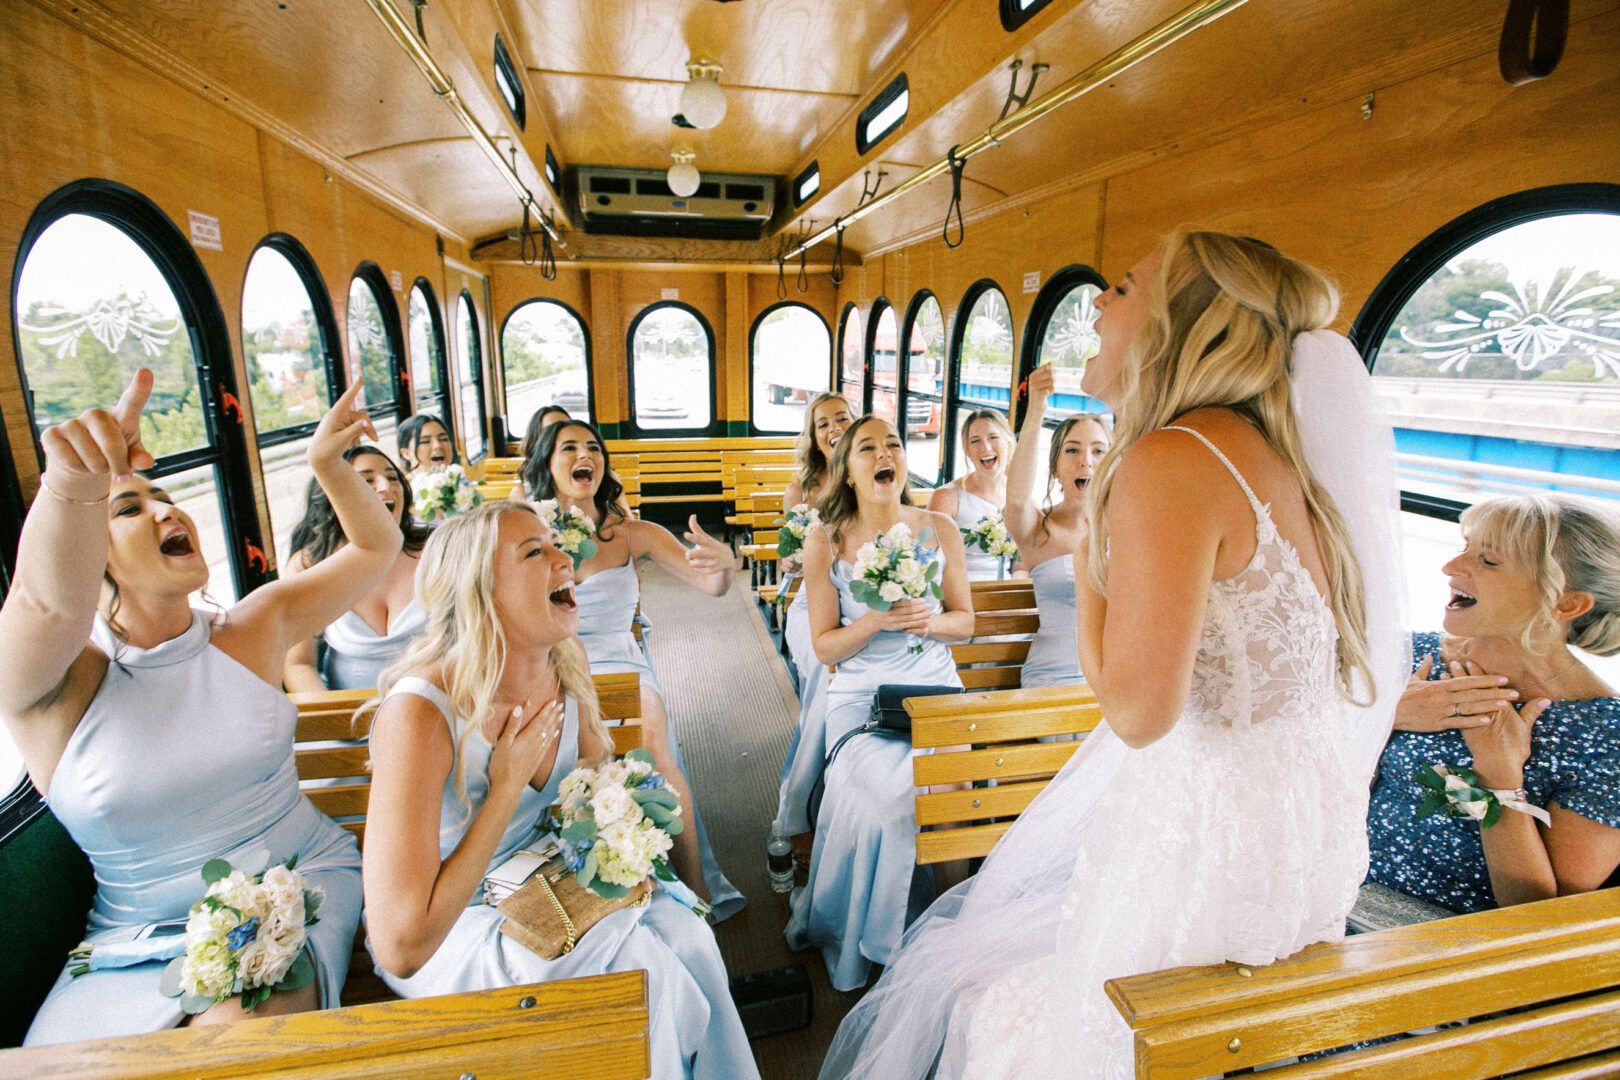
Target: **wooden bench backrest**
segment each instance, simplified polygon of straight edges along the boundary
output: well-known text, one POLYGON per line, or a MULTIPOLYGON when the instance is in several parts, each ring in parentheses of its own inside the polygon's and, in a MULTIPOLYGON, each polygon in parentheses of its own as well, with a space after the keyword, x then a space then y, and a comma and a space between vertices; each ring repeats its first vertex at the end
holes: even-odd
POLYGON ((523 457, 499 457, 489 456, 467 470, 474 479, 489 481, 507 477, 515 478, 522 468, 524 461, 523 457))
POLYGON ((971 690, 1015 689, 1021 685, 1021 669, 1030 649, 1030 641, 988 641, 982 639, 1000 636, 1035 634, 1039 626, 1032 584, 1027 578, 1001 581, 984 581, 971 583, 975 615, 974 642, 953 644, 951 650, 964 687, 971 690))
POLYGON ((908 699, 905 706, 912 719, 912 746, 934 749, 936 753, 912 758, 916 786, 997 783, 958 791, 919 794, 916 799, 916 821, 919 827, 961 826, 917 833, 916 856, 919 865, 985 855, 1079 746, 1078 741, 1038 742, 1041 737, 1088 734, 1102 718, 1091 690, 1080 686, 993 691, 908 699))
POLYGON ((427 1080, 459 1077, 567 1076, 584 1080, 640 1080, 650 1075, 649 1010, 644 970, 446 996, 405 1000, 249 1020, 225 1026, 174 1029, 145 1035, 0 1051, 0 1075, 55 1080, 267 1080, 295 1077, 323 1080, 352 1077, 427 1080))
POLYGON ((1348 937, 1341 942, 1314 945, 1271 965, 1252 969, 1233 964, 1175 969, 1108 981, 1106 990, 1134 1033, 1138 1076, 1181 1080, 1288 1060, 1298 1055, 1510 1010, 1524 1010, 1266 1072, 1280 1079, 1350 1076, 1388 1078, 1434 1076, 1471 1080, 1513 1073, 1547 1079, 1620 1075, 1620 890, 1610 889, 1348 937))

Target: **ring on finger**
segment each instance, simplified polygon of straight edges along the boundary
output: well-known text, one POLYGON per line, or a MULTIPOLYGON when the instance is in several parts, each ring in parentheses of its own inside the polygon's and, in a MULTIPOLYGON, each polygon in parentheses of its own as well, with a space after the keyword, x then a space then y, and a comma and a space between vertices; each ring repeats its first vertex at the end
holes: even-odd
POLYGON ((1453 719, 1460 715, 1460 706, 1454 704, 1451 711, 1450 715, 1453 719))

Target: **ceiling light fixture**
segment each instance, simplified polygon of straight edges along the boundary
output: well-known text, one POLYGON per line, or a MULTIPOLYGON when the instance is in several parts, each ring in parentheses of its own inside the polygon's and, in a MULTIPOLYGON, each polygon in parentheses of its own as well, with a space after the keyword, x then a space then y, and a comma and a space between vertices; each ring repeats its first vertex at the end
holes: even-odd
POLYGON ((694 164, 695 155, 692 151, 678 150, 671 152, 675 163, 668 169, 667 182, 672 192, 677 196, 683 198, 692 196, 699 188, 701 181, 701 176, 694 164))
POLYGON ((693 59, 688 62, 689 81, 681 92, 680 113, 693 126, 699 129, 709 129, 718 125, 723 119, 728 108, 725 93, 717 81, 722 71, 721 65, 715 61, 693 59))

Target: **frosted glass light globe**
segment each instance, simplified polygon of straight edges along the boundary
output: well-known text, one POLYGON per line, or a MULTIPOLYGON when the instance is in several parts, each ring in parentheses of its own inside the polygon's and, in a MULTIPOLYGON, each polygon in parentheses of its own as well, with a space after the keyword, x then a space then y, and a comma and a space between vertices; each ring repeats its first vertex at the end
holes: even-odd
POLYGON ((691 196, 698 190, 701 180, 699 170, 689 161, 678 161, 668 169, 667 180, 670 188, 675 195, 683 198, 691 196))
POLYGON ((718 125, 723 119, 727 110, 727 99, 715 75, 694 74, 682 90, 680 102, 682 115, 697 129, 709 129, 718 125))

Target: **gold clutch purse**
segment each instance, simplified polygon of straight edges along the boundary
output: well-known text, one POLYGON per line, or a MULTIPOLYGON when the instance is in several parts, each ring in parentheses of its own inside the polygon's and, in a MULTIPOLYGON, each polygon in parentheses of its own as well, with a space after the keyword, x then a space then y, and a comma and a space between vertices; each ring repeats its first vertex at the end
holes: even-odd
POLYGON ((580 886, 562 858, 550 849, 542 853, 522 852, 519 857, 544 860, 522 885, 494 905, 506 917, 499 927, 499 932, 512 938, 542 958, 550 960, 569 953, 588 930, 610 914, 625 907, 646 905, 653 884, 646 880, 620 898, 606 899, 580 886))

